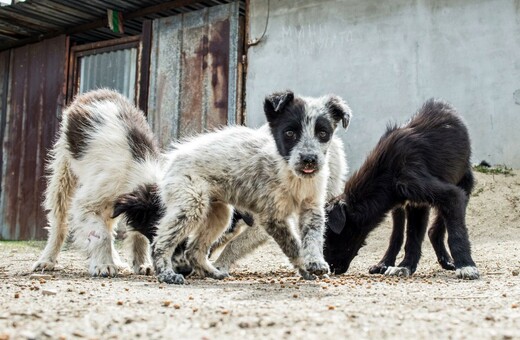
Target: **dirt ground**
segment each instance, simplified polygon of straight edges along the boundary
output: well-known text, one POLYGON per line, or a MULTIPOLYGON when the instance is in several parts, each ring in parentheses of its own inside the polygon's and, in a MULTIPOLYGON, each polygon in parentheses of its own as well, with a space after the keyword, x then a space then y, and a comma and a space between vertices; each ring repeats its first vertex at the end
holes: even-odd
POLYGON ((424 242, 422 260, 415 275, 410 278, 388 278, 381 275, 369 275, 367 268, 378 261, 384 252, 390 232, 388 221, 374 232, 346 275, 311 282, 300 280, 274 243, 268 244, 241 262, 232 272, 233 277, 223 281, 190 279, 187 285, 173 286, 159 284, 151 277, 132 275, 110 279, 90 278, 86 272, 86 261, 73 249, 65 248, 59 259, 62 268, 47 278, 31 277, 30 267, 39 255, 44 243, 0 242, 0 339, 47 338, 127 339, 132 338, 188 338, 201 339, 253 337, 272 338, 336 338, 340 337, 371 338, 469 338, 520 339, 520 189, 520 170, 513 176, 477 174, 478 182, 469 206, 467 219, 474 258, 483 277, 478 281, 456 280, 454 272, 443 271, 436 263, 429 241, 424 242))

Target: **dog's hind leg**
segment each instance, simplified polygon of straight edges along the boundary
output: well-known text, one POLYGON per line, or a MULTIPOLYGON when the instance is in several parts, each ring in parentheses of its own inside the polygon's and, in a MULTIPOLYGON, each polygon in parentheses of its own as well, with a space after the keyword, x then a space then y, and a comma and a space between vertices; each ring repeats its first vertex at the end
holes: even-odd
POLYGON ((198 275, 203 277, 206 276, 217 279, 222 279, 230 275, 220 271, 209 262, 208 256, 210 247, 222 234, 228 226, 231 218, 232 208, 228 204, 212 201, 210 211, 207 218, 207 223, 201 225, 193 240, 190 241, 187 253, 194 270, 198 275))
POLYGON ((446 248, 444 241, 446 229, 445 221, 440 213, 438 213, 431 227, 429 228, 428 233, 429 238, 438 260, 438 262, 443 269, 450 270, 455 270, 455 265, 454 267, 453 261, 446 248))
POLYGON ((465 221, 465 216, 468 199, 468 193, 463 189, 455 185, 439 181, 438 179, 432 178, 424 185, 429 191, 424 198, 431 200, 431 204, 435 206, 445 221, 448 234, 448 245, 453 258, 457 277, 465 279, 477 279, 481 276, 471 256, 471 248, 467 229, 465 221))
POLYGON ((421 246, 425 235, 428 222, 430 207, 427 205, 418 205, 410 204, 406 206, 407 223, 406 232, 405 254, 404 258, 398 266, 394 267, 389 267, 384 275, 401 276, 411 276, 415 271, 421 255, 421 246))
POLYGON ((404 239, 404 232, 406 219, 404 207, 399 207, 392 210, 392 215, 393 225, 388 248, 383 257, 378 264, 374 265, 369 268, 369 274, 384 274, 388 268, 388 267, 395 266, 395 261, 398 254, 402 246, 404 239))
POLYGON ((93 276, 100 276, 104 277, 117 275, 118 267, 113 255, 115 251, 113 243, 114 238, 113 227, 115 221, 111 218, 112 208, 111 203, 99 201, 92 201, 92 197, 96 197, 94 193, 86 186, 81 186, 78 191, 72 202, 70 223, 74 237, 74 241, 85 251, 89 259, 89 273, 93 276))
POLYGON ((47 169, 50 173, 45 194, 44 209, 48 211, 47 216, 49 233, 46 246, 38 261, 33 266, 33 270, 38 271, 49 270, 53 270, 55 266, 57 258, 68 232, 68 219, 70 202, 78 181, 70 169, 70 164, 68 158, 68 153, 65 146, 63 138, 60 138, 52 151, 51 155, 52 159, 47 165, 47 169))
POLYGON ((173 268, 172 257, 176 248, 186 239, 191 235, 198 232, 206 222, 210 213, 211 203, 210 197, 208 196, 209 188, 206 183, 202 179, 191 176, 181 176, 174 174, 172 180, 164 185, 161 195, 166 210, 163 218, 160 219, 157 228, 157 233, 152 246, 152 257, 156 274, 159 282, 165 282, 171 284, 180 284, 184 283, 184 277, 180 274, 175 272, 173 268))
POLYGON ((242 220, 237 224, 237 228, 242 226, 246 229, 234 239, 227 244, 218 257, 214 264, 220 271, 228 272, 231 266, 237 261, 253 251, 265 243, 270 237, 263 228, 256 224, 248 228, 242 220))
POLYGON ((153 266, 151 261, 150 252, 150 247, 148 239, 143 235, 139 232, 135 231, 128 231, 125 241, 125 245, 128 251, 130 258, 130 262, 133 268, 134 274, 145 275, 150 275, 153 271, 153 266))

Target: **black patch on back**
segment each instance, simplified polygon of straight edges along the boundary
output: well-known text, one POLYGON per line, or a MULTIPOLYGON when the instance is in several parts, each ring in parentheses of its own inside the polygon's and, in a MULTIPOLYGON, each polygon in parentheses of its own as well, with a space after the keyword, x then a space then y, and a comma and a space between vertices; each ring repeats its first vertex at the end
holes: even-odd
POLYGON ((137 161, 144 161, 147 155, 155 153, 154 141, 149 134, 142 130, 134 126, 129 129, 127 136, 127 140, 130 147, 133 159, 137 161))
POLYGON ((90 112, 85 112, 85 110, 79 110, 75 108, 70 110, 68 114, 69 116, 67 129, 65 132, 68 148, 73 157, 78 160, 82 158, 85 154, 92 135, 92 131, 98 128, 103 124, 103 118, 99 116, 94 115, 90 112))

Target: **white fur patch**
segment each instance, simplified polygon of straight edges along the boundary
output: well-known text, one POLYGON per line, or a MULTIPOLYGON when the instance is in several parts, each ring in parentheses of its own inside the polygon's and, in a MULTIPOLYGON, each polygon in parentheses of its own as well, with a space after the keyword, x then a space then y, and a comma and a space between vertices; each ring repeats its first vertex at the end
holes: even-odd
POLYGON ((467 266, 465 267, 457 268, 456 270, 456 274, 457 278, 471 280, 478 279, 480 276, 479 272, 477 268, 473 266, 467 266))
POLYGON ((411 275, 411 273, 409 269, 405 267, 395 267, 389 266, 391 267, 388 267, 384 274, 388 276, 398 276, 407 277, 411 275))

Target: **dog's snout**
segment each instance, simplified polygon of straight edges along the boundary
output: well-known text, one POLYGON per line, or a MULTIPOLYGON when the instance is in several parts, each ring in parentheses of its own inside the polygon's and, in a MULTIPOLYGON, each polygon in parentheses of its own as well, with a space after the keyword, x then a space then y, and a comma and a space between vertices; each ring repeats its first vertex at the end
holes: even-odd
POLYGON ((317 163, 317 155, 313 154, 302 154, 301 157, 302 162, 309 165, 313 165, 317 163))

